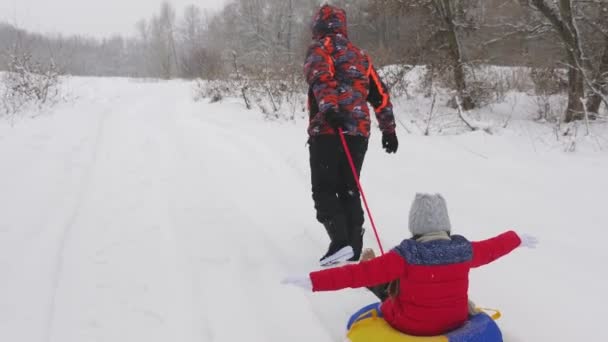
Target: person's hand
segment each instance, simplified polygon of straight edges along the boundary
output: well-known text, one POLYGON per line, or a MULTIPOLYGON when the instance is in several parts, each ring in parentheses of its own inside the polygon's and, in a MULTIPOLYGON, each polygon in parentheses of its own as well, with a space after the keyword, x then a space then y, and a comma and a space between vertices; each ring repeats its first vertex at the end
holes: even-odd
POLYGON ((382 146, 388 154, 389 153, 396 153, 398 148, 398 140, 395 132, 392 133, 384 133, 382 137, 382 146))
POLYGON ((292 285, 302 288, 309 291, 312 291, 312 282, 309 275, 307 274, 305 275, 292 275, 285 278, 281 281, 281 284, 292 285))
POLYGON ((332 109, 331 109, 325 112, 325 114, 326 121, 327 121, 331 127, 337 131, 341 127, 344 131, 345 129, 345 117, 343 114, 336 111, 332 109))
POLYGON ((531 249, 536 248, 539 242, 538 238, 534 236, 526 234, 518 234, 519 237, 521 241, 520 247, 533 248, 531 249))

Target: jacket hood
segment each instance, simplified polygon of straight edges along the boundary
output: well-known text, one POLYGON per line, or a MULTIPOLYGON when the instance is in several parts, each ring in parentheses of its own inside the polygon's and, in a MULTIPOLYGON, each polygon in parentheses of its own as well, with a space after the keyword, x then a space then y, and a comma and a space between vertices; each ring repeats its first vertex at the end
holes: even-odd
POLYGON ((312 26, 313 39, 320 39, 327 35, 336 34, 340 34, 347 37, 347 24, 346 13, 343 9, 329 5, 324 5, 319 9, 314 18, 312 26))

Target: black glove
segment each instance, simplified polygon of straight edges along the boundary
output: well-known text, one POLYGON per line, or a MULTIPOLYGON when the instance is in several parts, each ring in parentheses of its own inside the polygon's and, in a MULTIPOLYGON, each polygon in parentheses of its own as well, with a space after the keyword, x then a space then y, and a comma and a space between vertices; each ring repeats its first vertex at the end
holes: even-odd
POLYGON ((396 153, 398 148, 398 140, 396 134, 397 133, 383 133, 382 140, 382 146, 388 154, 389 153, 396 153))
POLYGON ((345 130, 345 125, 346 121, 345 116, 341 113, 337 112, 332 109, 331 109, 325 112, 325 118, 329 125, 337 131, 338 129, 339 128, 343 128, 341 129, 345 130))

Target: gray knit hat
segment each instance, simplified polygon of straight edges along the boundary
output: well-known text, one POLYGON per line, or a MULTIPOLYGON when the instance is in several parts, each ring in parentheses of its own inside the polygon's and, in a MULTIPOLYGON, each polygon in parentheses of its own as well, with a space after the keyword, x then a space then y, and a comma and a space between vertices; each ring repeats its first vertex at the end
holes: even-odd
POLYGON ((409 230, 414 236, 437 232, 451 232, 451 226, 448 214, 446 200, 439 194, 425 194, 417 193, 411 207, 409 217, 409 230))

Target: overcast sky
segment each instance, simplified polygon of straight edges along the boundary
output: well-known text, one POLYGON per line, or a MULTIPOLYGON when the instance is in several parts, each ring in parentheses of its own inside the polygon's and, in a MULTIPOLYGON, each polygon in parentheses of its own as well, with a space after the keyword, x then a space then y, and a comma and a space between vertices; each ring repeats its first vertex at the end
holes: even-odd
MULTIPOLYGON (((45 33, 83 34, 98 37, 106 37, 118 33, 124 35, 131 35, 135 33, 135 23, 142 18, 150 18, 154 13, 158 13, 162 0, 0 0, 0 21, 4 21, 32 31, 45 33)), ((227 0, 170 0, 180 17, 186 5, 195 4, 202 8, 220 9, 227 0)))

